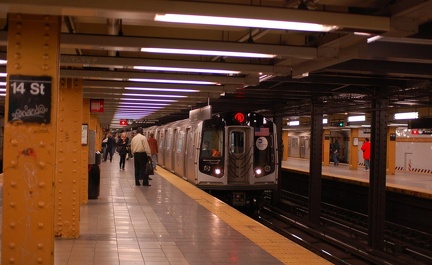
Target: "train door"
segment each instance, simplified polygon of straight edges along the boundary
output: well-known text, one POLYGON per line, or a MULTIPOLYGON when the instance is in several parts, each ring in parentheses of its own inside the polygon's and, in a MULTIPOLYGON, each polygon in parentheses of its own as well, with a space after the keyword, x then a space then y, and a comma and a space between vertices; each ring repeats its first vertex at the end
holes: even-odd
POLYGON ((171 161, 167 162, 169 163, 169 170, 170 168, 173 173, 174 171, 175 166, 174 162, 175 158, 174 157, 177 150, 177 145, 179 140, 179 136, 178 131, 179 130, 175 129, 173 131, 173 138, 172 147, 169 151, 169 155, 168 153, 169 159, 171 161))
POLYGON ((227 168, 226 171, 227 172, 228 184, 242 184, 240 183, 248 184, 249 176, 253 176, 253 166, 254 144, 253 145, 254 137, 254 132, 252 128, 248 127, 242 127, 230 126, 226 128, 227 142, 226 154, 225 156, 227 160, 225 164, 227 168))
POLYGON ((191 165, 190 161, 194 162, 193 155, 193 139, 191 133, 190 128, 186 128, 185 133, 185 149, 183 163, 183 175, 184 177, 189 179, 191 174, 192 176, 193 174, 193 164, 191 165))
POLYGON ((168 140, 167 133, 168 132, 165 128, 161 133, 160 137, 159 146, 158 151, 159 149, 158 159, 158 163, 164 167, 165 169, 166 167, 166 148, 168 140))

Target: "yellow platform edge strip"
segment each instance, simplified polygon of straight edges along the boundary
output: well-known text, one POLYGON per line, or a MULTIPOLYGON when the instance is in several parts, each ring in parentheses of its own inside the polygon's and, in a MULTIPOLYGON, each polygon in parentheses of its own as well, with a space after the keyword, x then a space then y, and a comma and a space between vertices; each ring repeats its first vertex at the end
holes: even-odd
POLYGON ((233 228, 259 246, 267 252, 285 264, 333 264, 328 261, 277 233, 268 228, 256 221, 242 214, 232 207, 201 190, 185 180, 159 167, 156 173, 165 179, 201 205, 217 216, 233 228))

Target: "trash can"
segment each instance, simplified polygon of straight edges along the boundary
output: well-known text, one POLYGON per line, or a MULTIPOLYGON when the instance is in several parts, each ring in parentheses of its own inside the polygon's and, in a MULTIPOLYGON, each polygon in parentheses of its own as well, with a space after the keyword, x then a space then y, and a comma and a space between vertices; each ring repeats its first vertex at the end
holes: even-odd
POLYGON ((100 191, 100 167, 99 167, 101 159, 101 155, 99 152, 95 153, 95 163, 93 164, 89 164, 88 167, 88 199, 96 199, 99 197, 100 191))

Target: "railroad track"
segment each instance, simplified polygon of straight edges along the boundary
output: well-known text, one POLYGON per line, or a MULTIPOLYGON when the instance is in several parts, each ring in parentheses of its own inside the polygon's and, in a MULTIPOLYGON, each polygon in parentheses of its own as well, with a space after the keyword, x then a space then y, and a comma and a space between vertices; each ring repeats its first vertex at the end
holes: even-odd
POLYGON ((283 192, 282 201, 276 206, 265 204, 256 218, 262 223, 301 245, 307 248, 335 264, 419 264, 432 264, 432 254, 431 249, 432 235, 392 223, 386 223, 385 240, 385 250, 378 252, 370 249, 367 245, 367 216, 356 212, 327 204, 323 205, 320 227, 308 223, 307 198, 297 195, 283 192))

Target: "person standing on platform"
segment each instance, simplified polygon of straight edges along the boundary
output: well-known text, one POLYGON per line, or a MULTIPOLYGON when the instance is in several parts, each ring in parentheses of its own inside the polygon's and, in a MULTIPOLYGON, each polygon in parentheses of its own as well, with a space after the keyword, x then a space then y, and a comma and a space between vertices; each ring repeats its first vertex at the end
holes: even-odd
POLYGON ((126 156, 128 152, 127 148, 129 141, 129 140, 126 135, 126 132, 122 132, 120 137, 117 143, 117 149, 120 156, 120 160, 119 164, 120 166, 120 170, 125 170, 125 166, 126 156))
POLYGON ((113 153, 113 149, 115 145, 115 140, 112 136, 110 132, 109 131, 106 135, 104 140, 102 141, 105 142, 106 148, 106 152, 104 152, 104 154, 103 161, 106 162, 109 153, 110 157, 110 162, 112 162, 113 153))
POLYGON ((137 130, 137 134, 132 138, 131 143, 131 149, 134 159, 135 181, 135 186, 141 186, 139 179, 143 179, 143 186, 151 186, 149 183, 149 177, 146 171, 146 166, 150 159, 151 151, 147 139, 143 134, 143 128, 139 127, 137 130))
POLYGON ((154 137, 154 133, 150 133, 148 141, 148 143, 150 147, 151 151, 152 165, 154 170, 156 170, 157 162, 158 148, 157 141, 154 137))
POLYGON ((339 143, 337 139, 335 139, 335 140, 332 147, 333 157, 334 166, 338 166, 339 162, 339 154, 340 148, 339 143))
POLYGON ((370 150, 371 146, 369 140, 369 138, 365 138, 365 141, 361 147, 361 149, 363 152, 363 156, 365 167, 364 171, 369 171, 370 165, 370 150))

